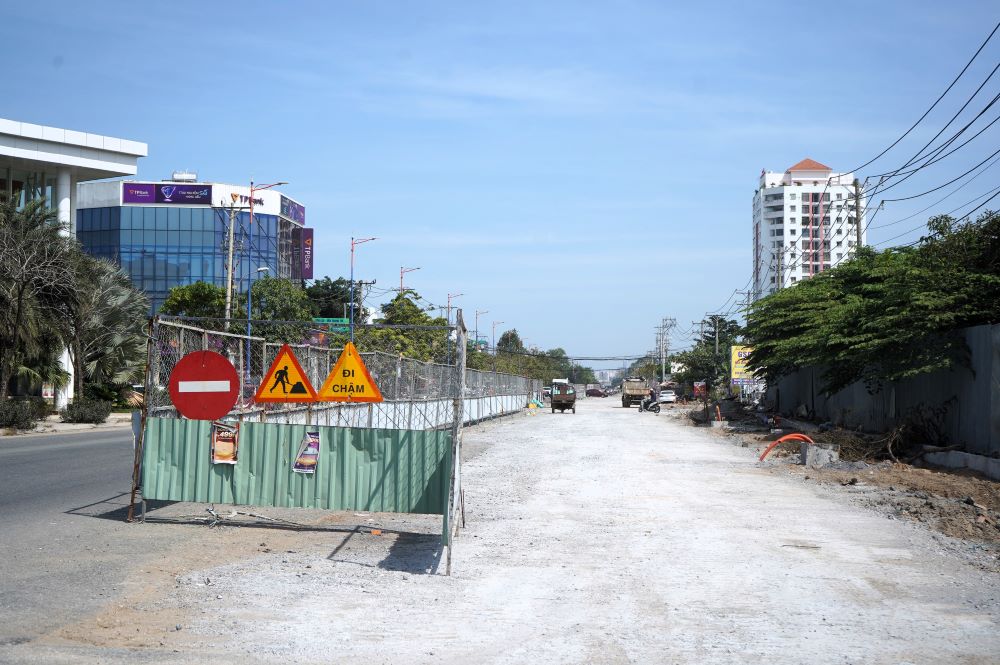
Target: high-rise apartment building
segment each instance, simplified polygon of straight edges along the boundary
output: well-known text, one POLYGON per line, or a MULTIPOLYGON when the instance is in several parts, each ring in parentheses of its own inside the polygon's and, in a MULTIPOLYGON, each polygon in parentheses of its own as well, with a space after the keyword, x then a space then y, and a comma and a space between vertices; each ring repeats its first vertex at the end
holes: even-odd
POLYGON ((864 222, 865 199, 860 197, 861 227, 855 213, 854 173, 834 173, 829 167, 807 158, 781 173, 762 170, 753 201, 753 298, 758 299, 835 266, 853 256, 856 247, 865 243, 864 222))

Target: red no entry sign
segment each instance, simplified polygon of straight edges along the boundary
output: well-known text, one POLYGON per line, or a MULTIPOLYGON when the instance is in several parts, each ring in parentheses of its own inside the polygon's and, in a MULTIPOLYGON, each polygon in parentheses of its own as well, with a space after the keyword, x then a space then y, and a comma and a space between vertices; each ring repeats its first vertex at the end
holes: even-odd
POLYGON ((210 351, 200 351, 187 354, 176 365, 170 375, 169 390, 172 402, 180 414, 190 419, 199 420, 215 420, 227 415, 237 401, 239 393, 239 377, 233 365, 223 355, 210 351))

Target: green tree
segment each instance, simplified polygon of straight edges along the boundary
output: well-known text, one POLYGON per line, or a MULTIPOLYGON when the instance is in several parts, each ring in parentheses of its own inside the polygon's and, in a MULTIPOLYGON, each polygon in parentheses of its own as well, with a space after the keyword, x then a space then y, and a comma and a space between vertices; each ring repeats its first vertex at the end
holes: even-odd
POLYGON ((382 317, 376 321, 381 324, 412 326, 432 326, 438 329, 408 329, 390 328, 367 330, 364 334, 370 344, 382 350, 401 354, 409 358, 427 361, 446 361, 448 354, 449 336, 446 328, 447 322, 443 317, 432 317, 414 302, 420 296, 415 292, 408 290, 381 306, 382 317))
POLYGON ((915 246, 876 251, 871 248, 861 248, 854 259, 801 283, 755 302, 749 311, 747 331, 748 341, 754 347, 748 363, 758 374, 772 381, 806 365, 823 369, 824 391, 833 392, 861 379, 874 393, 883 383, 962 364, 968 364, 968 352, 961 335, 961 328, 1000 320, 1000 216, 989 211, 974 221, 960 224, 945 216, 929 219, 929 233, 915 246))
MULTIPOLYGON (((328 276, 316 281, 306 289, 314 317, 329 318, 345 318, 349 317, 350 301, 350 280, 341 277, 333 280, 328 276)), ((364 320, 365 314, 361 299, 361 289, 355 289, 355 314, 356 320, 364 320)))
POLYGON ((15 201, 11 199, 0 203, 0 400, 8 396, 11 377, 16 374, 31 377, 47 376, 65 379, 65 375, 49 371, 65 331, 62 321, 63 308, 75 301, 77 294, 73 280, 72 259, 76 244, 63 234, 64 229, 56 221, 56 212, 45 208, 43 200, 31 201, 19 210, 15 201), (47 369, 41 372, 32 368, 33 363, 47 369))
MULTIPOLYGON (((276 341, 300 343, 308 337, 312 315, 312 308, 306 291, 288 279, 265 276, 252 283, 252 319, 258 322, 253 325, 252 334, 276 341)), ((245 297, 240 301, 238 315, 241 319, 246 316, 246 301, 245 297)))
POLYGON ((146 351, 145 330, 150 303, 144 294, 133 287, 130 280, 119 267, 109 262, 93 258, 80 252, 76 260, 76 282, 78 296, 68 310, 66 319, 69 324, 70 349, 75 371, 76 395, 83 395, 84 381, 102 384, 120 384, 134 381, 142 376, 146 351))
MULTIPOLYGON (((737 321, 718 315, 712 315, 706 320, 700 335, 691 349, 673 355, 671 359, 682 364, 685 368, 672 377, 678 382, 687 385, 697 381, 707 381, 716 388, 723 388, 729 384, 731 376, 730 359, 730 347, 740 342, 742 330, 737 321), (716 344, 716 331, 718 331, 718 344, 716 344)), ((659 364, 658 359, 655 363, 655 375, 659 375, 659 364)))
POLYGON ((525 347, 516 329, 511 329, 503 333, 496 344, 496 351, 499 353, 522 353, 526 351, 525 347))
POLYGON ((225 288, 205 281, 197 281, 188 285, 171 288, 167 298, 158 311, 162 314, 191 317, 222 318, 225 314, 225 288))

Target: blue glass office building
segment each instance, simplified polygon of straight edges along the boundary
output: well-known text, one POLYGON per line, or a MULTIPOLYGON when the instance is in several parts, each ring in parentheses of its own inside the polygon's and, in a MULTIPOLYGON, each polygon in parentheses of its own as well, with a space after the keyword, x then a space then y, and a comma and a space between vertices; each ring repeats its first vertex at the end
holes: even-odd
POLYGON ((201 280, 225 287, 230 219, 233 223, 233 284, 235 293, 245 293, 251 280, 257 280, 265 267, 269 275, 299 280, 312 278, 312 230, 305 228, 305 209, 301 204, 273 190, 254 191, 253 224, 250 220, 250 187, 218 184, 162 182, 103 182, 80 185, 76 219, 76 236, 89 254, 116 262, 129 274, 134 284, 149 295, 154 312, 163 303, 172 287, 189 284, 201 280))

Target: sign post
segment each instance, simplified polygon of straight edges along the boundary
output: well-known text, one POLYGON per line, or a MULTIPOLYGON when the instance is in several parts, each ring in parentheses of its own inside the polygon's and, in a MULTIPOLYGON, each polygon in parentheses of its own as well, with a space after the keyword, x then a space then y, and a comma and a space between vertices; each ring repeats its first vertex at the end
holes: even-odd
POLYGON ((327 327, 329 330, 337 332, 347 332, 349 329, 349 318, 339 318, 321 317, 319 318, 314 318, 313 322, 327 327))
POLYGON ((172 403, 181 415, 193 420, 216 420, 227 415, 237 402, 240 386, 238 374, 231 362, 220 354, 210 351, 197 351, 185 355, 176 365, 171 373, 168 385, 172 403))

